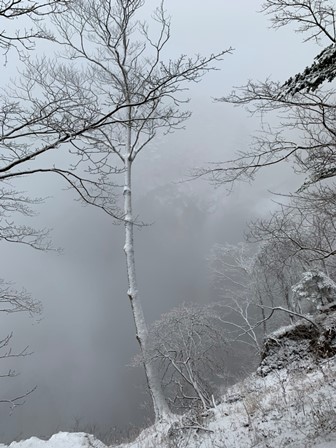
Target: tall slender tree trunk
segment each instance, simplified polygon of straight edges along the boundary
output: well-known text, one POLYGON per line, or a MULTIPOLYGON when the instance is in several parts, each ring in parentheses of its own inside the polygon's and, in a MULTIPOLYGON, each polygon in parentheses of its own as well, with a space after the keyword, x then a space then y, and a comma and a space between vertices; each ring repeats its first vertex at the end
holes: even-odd
POLYGON ((171 414, 166 400, 163 394, 160 382, 154 367, 146 357, 146 347, 148 335, 148 331, 144 316, 137 285, 136 270, 134 248, 134 228, 132 208, 132 189, 131 180, 132 166, 131 143, 131 128, 129 128, 128 145, 127 152, 124 157, 125 159, 125 178, 123 196, 124 196, 125 242, 124 250, 126 257, 128 284, 129 288, 127 293, 130 300, 136 331, 136 337, 140 346, 140 349, 144 359, 144 366, 147 382, 152 399, 156 421, 168 418, 171 414))

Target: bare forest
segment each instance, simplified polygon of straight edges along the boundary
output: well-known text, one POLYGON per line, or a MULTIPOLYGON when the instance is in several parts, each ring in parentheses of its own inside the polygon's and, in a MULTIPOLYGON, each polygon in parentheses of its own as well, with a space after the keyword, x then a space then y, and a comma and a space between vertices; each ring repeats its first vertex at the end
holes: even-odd
POLYGON ((332 0, 252 0, 199 2, 170 0, 69 0, 60 1, 0 0, 0 92, 0 239, 2 246, 0 282, 1 323, 0 346, 0 448, 148 447, 310 447, 329 448, 336 442, 336 192, 335 188, 336 164, 336 3, 332 0))

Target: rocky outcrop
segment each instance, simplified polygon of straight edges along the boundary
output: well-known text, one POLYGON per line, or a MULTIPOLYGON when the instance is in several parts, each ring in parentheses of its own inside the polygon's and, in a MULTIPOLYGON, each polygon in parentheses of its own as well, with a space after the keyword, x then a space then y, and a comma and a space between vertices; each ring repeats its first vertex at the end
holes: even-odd
POLYGON ((280 329, 271 334, 265 339, 264 346, 261 357, 261 362, 257 372, 259 375, 264 376, 273 371, 287 368, 292 370, 301 369, 306 369, 308 364, 315 364, 322 358, 330 358, 336 354, 336 302, 318 310, 316 314, 305 319, 301 319, 294 324, 280 329))

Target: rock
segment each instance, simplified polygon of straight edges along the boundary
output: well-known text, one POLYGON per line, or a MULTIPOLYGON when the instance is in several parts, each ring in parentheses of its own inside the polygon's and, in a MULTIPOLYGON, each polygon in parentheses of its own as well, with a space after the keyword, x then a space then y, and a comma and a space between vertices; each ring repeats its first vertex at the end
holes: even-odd
POLYGON ((292 370, 306 368, 308 364, 322 358, 330 358, 336 354, 336 311, 334 306, 329 306, 325 310, 321 310, 314 316, 308 318, 315 321, 316 325, 304 319, 302 319, 292 325, 282 328, 266 337, 261 357, 261 362, 256 372, 261 376, 265 376, 274 370, 278 370, 287 367, 292 370))

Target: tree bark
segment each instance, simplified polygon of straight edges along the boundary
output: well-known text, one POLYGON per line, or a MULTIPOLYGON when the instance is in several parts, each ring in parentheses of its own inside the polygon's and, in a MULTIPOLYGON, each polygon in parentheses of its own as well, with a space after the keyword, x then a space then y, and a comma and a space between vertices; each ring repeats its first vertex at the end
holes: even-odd
POLYGON ((131 137, 131 129, 129 129, 129 134, 128 149, 127 153, 124 157, 125 169, 125 178, 123 195, 124 199, 125 241, 124 250, 126 257, 128 284, 128 297, 129 297, 136 330, 136 336, 144 361, 144 366, 147 383, 152 398, 155 416, 156 421, 169 417, 171 413, 165 398, 158 378, 154 367, 149 360, 146 359, 146 347, 148 335, 148 331, 144 316, 137 285, 134 245, 134 227, 132 207, 131 173, 132 167, 131 145, 130 141, 131 137))

